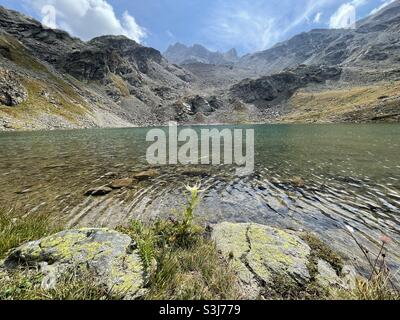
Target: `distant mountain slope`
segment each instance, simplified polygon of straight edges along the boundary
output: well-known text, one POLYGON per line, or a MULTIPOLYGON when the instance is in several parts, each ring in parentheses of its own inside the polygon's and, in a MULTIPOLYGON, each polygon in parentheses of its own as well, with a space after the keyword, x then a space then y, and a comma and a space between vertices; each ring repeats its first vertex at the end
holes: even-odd
POLYGON ((243 123, 289 121, 311 122, 350 121, 400 121, 400 115, 400 14, 400 1, 396 1, 378 13, 360 21, 356 30, 315 30, 298 35, 267 50, 238 58, 234 49, 224 54, 211 52, 201 46, 185 47, 178 44, 169 50, 182 65, 172 64, 156 49, 143 46, 123 36, 101 36, 85 42, 63 31, 44 28, 41 23, 17 12, 0 7, 0 130, 143 126, 164 125, 173 120, 185 124, 243 123))
POLYGON ((286 41, 277 44, 270 49, 245 56, 240 59, 238 66, 256 69, 264 74, 268 74, 281 71, 286 68, 301 64, 318 65, 324 64, 331 65, 340 65, 350 67, 360 67, 370 69, 400 67, 400 0, 395 2, 373 15, 358 22, 356 30, 332 29, 319 29, 297 35, 286 41))
MULTIPOLYGON (((109 126, 146 125, 166 123, 174 114, 172 104, 180 95, 186 91, 193 76, 185 70, 169 63, 157 50, 143 46, 123 36, 104 36, 85 42, 73 37, 63 31, 44 28, 41 23, 17 12, 0 7, 0 67, 6 71, 10 71, 23 81, 42 82, 41 87, 49 86, 48 91, 53 91, 53 80, 62 81, 67 91, 87 101, 90 109, 99 116, 105 114, 102 110, 107 109, 107 115, 100 120, 92 119, 86 122, 88 115, 84 114, 72 124, 70 120, 58 117, 55 126, 59 127, 102 126, 107 125, 107 119, 113 119, 109 126), (29 61, 36 65, 37 69, 33 70, 27 65, 29 61)), ((8 123, 18 122, 18 126, 26 126, 19 121, 23 117, 21 109, 14 106, 13 110, 5 109, 0 111, 7 112, 8 123)), ((46 112, 52 114, 51 108, 33 121, 32 127, 46 128, 53 125, 46 120, 46 112)), ((38 93, 34 90, 27 90, 31 101, 38 93)), ((4 82, 4 88, 10 88, 8 84, 4 82)))
POLYGON ((205 64, 224 65, 230 65, 238 61, 239 58, 235 49, 232 49, 225 53, 215 52, 210 51, 204 47, 200 45, 196 44, 190 47, 184 45, 180 43, 178 43, 169 46, 164 55, 171 63, 182 65, 186 64, 201 63, 205 64))

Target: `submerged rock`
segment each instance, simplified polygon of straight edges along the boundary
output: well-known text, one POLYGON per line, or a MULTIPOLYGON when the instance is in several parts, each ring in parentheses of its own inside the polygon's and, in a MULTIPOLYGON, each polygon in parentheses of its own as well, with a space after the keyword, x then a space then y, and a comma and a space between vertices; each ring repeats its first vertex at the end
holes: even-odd
POLYGON ((181 172, 182 175, 196 177, 196 176, 205 177, 210 176, 211 172, 210 173, 210 168, 207 166, 203 167, 185 167, 181 172))
POLYGON ((140 172, 134 174, 133 178, 140 181, 147 180, 148 180, 157 176, 158 176, 159 172, 157 170, 153 169, 148 169, 150 170, 147 170, 140 172))
POLYGON ((112 181, 110 185, 108 186, 112 189, 117 189, 128 188, 132 186, 134 181, 134 179, 129 178, 125 178, 123 179, 119 179, 112 181))
POLYGON ((134 299, 142 296, 144 292, 143 288, 145 283, 145 273, 142 261, 135 243, 129 236, 106 229, 81 229, 64 231, 37 241, 27 243, 13 250, 4 261, 4 268, 9 271, 30 267, 37 268, 45 276, 41 285, 45 289, 56 287, 58 279, 70 272, 89 271, 93 276, 98 285, 105 286, 108 291, 118 296, 122 296, 126 299, 134 299))
POLYGON ((258 298, 265 290, 276 286, 276 278, 282 279, 300 288, 305 288, 308 284, 315 283, 322 287, 334 286, 342 288, 348 288, 354 280, 355 272, 350 272, 351 268, 346 266, 346 277, 338 275, 329 263, 320 259, 318 263, 318 272, 315 276, 315 271, 310 269, 311 259, 311 247, 302 239, 300 234, 294 231, 278 229, 262 225, 249 223, 237 224, 225 222, 215 226, 212 233, 212 237, 216 242, 217 248, 226 258, 230 260, 248 294, 248 298, 258 298))
POLYGON ((295 187, 300 188, 304 187, 305 186, 305 182, 301 177, 297 176, 295 176, 291 177, 291 178, 287 180, 287 182, 295 187))
POLYGON ((111 192, 113 191, 113 189, 109 187, 105 186, 102 187, 94 188, 88 190, 85 194, 87 196, 102 196, 106 195, 111 192))

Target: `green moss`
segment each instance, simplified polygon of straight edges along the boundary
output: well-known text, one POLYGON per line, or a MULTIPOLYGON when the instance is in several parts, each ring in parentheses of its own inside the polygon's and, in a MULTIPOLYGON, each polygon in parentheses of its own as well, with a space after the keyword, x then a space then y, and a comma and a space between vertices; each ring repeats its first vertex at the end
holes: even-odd
POLYGON ((306 284, 302 285, 287 276, 279 274, 274 274, 272 280, 272 284, 266 287, 262 293, 262 297, 266 299, 273 300, 323 300, 329 298, 329 292, 327 289, 323 288, 316 283, 312 281, 306 284))
POLYGON ((125 259, 123 264, 125 268, 123 271, 120 267, 120 261, 117 260, 111 268, 111 278, 119 280, 113 286, 112 290, 114 294, 124 296, 128 291, 139 290, 143 284, 143 280, 141 275, 143 268, 142 262, 137 255, 131 255, 123 258, 125 259))
POLYGON ((309 261, 308 266, 311 277, 314 278, 318 275, 318 260, 322 259, 329 263, 336 272, 338 276, 342 275, 344 264, 342 257, 316 236, 310 233, 304 233, 301 238, 308 244, 311 249, 311 253, 309 257, 309 261))
MULTIPOLYGON (((41 249, 46 249, 51 248, 55 257, 57 257, 57 260, 71 260, 74 255, 78 254, 83 256, 85 260, 90 260, 94 259, 96 254, 102 249, 103 254, 105 251, 106 253, 107 243, 97 243, 95 242, 89 243, 86 241, 86 236, 82 233, 66 233, 61 235, 59 234, 54 235, 47 238, 42 239, 40 246, 41 249)), ((34 259, 35 259, 34 252, 27 252, 34 259)), ((112 245, 110 243, 109 247, 112 245)))

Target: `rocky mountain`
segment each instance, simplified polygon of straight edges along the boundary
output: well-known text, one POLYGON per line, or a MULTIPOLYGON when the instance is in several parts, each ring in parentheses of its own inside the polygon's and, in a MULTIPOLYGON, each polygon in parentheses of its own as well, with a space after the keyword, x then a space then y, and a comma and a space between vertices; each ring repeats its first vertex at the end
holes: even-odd
POLYGON ((181 43, 177 43, 173 45, 170 45, 164 54, 165 57, 172 63, 180 65, 199 63, 217 65, 231 65, 238 61, 239 58, 236 49, 231 49, 225 53, 215 52, 210 51, 204 47, 198 44, 191 46, 187 46, 181 43))
POLYGON ((123 36, 101 36, 86 42, 71 36, 64 31, 45 28, 37 21, 20 13, 0 7, 0 130, 144 126, 163 125, 172 120, 185 124, 243 123, 264 122, 337 122, 400 121, 400 1, 396 1, 379 12, 360 21, 355 30, 315 30, 300 34, 267 50, 238 58, 235 49, 224 54, 211 52, 199 45, 189 47, 179 44, 170 47, 165 54, 174 64, 155 49, 143 46, 123 36))
POLYGON ((288 40, 277 44, 270 49, 245 56, 239 61, 238 66, 260 70, 263 75, 281 71, 286 68, 301 64, 316 65, 339 65, 351 68, 358 68, 366 71, 370 69, 383 68, 388 69, 399 68, 400 64, 399 54, 400 50, 400 1, 395 1, 384 9, 358 22, 355 29, 319 29, 299 34, 288 40))
POLYGON ((262 77, 257 79, 246 79, 231 87, 230 92, 233 97, 240 98, 242 102, 249 103, 263 102, 267 101, 272 102, 281 101, 290 97, 299 89, 305 87, 310 84, 319 84, 324 83, 329 80, 339 80, 342 70, 336 67, 329 67, 324 65, 320 66, 311 66, 301 65, 294 69, 288 69, 280 73, 262 77))
POLYGON ((41 128, 97 126, 124 126, 161 124, 167 122, 174 110, 170 106, 180 95, 186 91, 193 76, 184 69, 170 64, 157 50, 143 46, 123 36, 104 36, 85 42, 71 36, 64 31, 48 29, 38 22, 17 12, 0 7, 0 68, 5 76, 0 83, 0 87, 7 105, 17 105, 11 96, 10 87, 21 87, 20 92, 26 92, 26 99, 18 106, 12 110, 0 108, 0 119, 6 127, 41 128), (5 83, 12 73, 13 83, 5 83), (35 108, 28 106, 41 106, 35 108))

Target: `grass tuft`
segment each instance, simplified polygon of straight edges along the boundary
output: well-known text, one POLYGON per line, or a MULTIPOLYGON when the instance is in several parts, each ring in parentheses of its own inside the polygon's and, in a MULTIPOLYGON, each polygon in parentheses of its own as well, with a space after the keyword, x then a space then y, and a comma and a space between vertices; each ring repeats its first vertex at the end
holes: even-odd
POLYGON ((104 287, 96 285, 92 276, 88 273, 80 273, 77 275, 71 273, 58 280, 58 283, 56 287, 48 290, 41 289, 41 284, 43 276, 39 273, 34 273, 30 271, 26 271, 24 272, 15 272, 11 274, 1 275, 0 280, 0 300, 108 300, 121 299, 118 297, 110 296, 106 289, 104 287))
POLYGON ((56 232, 60 230, 60 226, 46 213, 34 213, 24 216, 18 214, 13 211, 7 211, 0 209, 0 259, 4 257, 9 250, 18 246, 22 243, 38 239, 56 232))
POLYGON ((357 279, 356 283, 356 287, 352 290, 347 291, 343 290, 335 292, 336 299, 345 300, 366 300, 368 301, 377 300, 381 301, 386 300, 400 300, 400 293, 390 288, 389 279, 388 275, 381 273, 375 276, 370 280, 362 278, 357 279))

